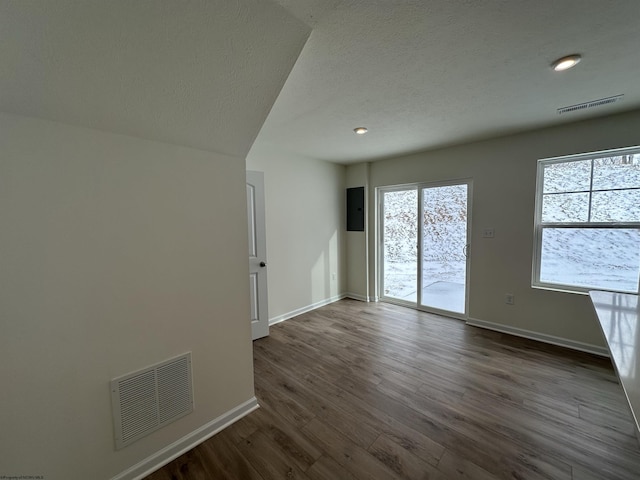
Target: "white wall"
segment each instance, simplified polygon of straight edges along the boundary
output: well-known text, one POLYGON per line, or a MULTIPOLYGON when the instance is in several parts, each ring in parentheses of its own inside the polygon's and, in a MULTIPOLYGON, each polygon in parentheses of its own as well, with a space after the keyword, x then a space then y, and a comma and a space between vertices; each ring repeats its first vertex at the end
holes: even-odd
MULTIPOLYGON (((531 288, 531 274, 533 243, 534 200, 537 159, 640 144, 640 110, 629 113, 470 144, 396 158, 372 163, 370 170, 371 193, 369 206, 371 213, 374 206, 372 193, 375 187, 415 182, 426 182, 473 177, 473 193, 470 296, 469 317, 484 321, 596 346, 604 346, 603 341, 587 296, 531 288), (495 228, 495 239, 481 238, 481 230, 488 227, 495 228), (510 306, 503 303, 506 292, 515 294, 515 305, 510 306)), ((370 270, 374 268, 375 255, 370 254, 370 270)), ((370 222, 370 237, 374 235, 373 222, 370 222)), ((361 167, 351 165, 348 170, 361 167)), ((349 278, 357 277, 349 272, 349 278)))
POLYGON ((4 385, 0 390, 0 475, 42 475, 48 480, 109 478, 254 396, 248 301, 246 219, 243 159, 0 113, 0 306, 0 376, 4 385), (110 379, 187 351, 193 351, 195 412, 118 452, 114 448, 109 385, 110 379))
POLYGON ((329 300, 343 293, 346 283, 344 236, 345 226, 345 212, 344 166, 277 152, 257 142, 247 156, 247 169, 264 172, 265 180, 269 313, 269 319, 281 319, 315 304, 329 300))

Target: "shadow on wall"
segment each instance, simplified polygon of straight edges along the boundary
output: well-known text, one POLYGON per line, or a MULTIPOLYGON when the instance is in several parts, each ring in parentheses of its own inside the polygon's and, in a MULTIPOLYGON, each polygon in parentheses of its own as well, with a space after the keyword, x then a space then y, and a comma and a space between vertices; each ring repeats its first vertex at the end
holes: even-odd
POLYGON ((332 298, 340 294, 339 263, 338 231, 334 231, 330 238, 326 243, 327 246, 320 254, 310 270, 311 297, 310 301, 313 303, 332 298))

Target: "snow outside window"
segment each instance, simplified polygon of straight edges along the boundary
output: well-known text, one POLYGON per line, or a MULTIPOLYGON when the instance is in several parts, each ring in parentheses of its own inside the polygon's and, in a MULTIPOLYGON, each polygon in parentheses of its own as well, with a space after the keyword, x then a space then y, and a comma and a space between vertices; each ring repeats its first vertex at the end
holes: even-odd
POLYGON ((538 287, 581 292, 596 289, 632 293, 638 293, 640 278, 640 147, 541 160, 538 164, 538 178, 536 192, 536 206, 533 279, 533 286, 538 287))

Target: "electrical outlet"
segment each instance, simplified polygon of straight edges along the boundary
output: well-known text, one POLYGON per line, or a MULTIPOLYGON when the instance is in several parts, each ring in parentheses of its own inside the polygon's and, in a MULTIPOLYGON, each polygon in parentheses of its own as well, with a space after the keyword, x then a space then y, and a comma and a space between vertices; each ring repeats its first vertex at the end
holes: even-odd
POLYGON ((515 302, 514 295, 509 293, 508 293, 506 294, 505 295, 505 303, 509 305, 514 305, 514 300, 515 302))
POLYGON ((332 280, 336 280, 336 273, 334 272, 332 272, 331 277, 332 280))
POLYGON ((494 228, 484 228, 482 232, 482 237, 485 238, 494 238, 495 236, 495 232, 494 228))

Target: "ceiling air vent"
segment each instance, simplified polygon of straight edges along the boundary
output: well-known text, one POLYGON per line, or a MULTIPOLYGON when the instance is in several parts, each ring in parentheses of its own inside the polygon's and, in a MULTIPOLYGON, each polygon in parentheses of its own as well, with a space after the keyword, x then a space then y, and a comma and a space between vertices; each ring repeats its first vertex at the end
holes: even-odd
POLYGON ((569 113, 581 110, 588 109, 601 106, 615 103, 621 100, 624 95, 620 94, 615 96, 609 97, 582 103, 557 109, 558 114, 562 114, 569 113))
POLYGON ((111 389, 116 448, 119 449, 179 418, 193 411, 193 398, 191 364, 191 353, 186 354, 112 380, 111 389))

